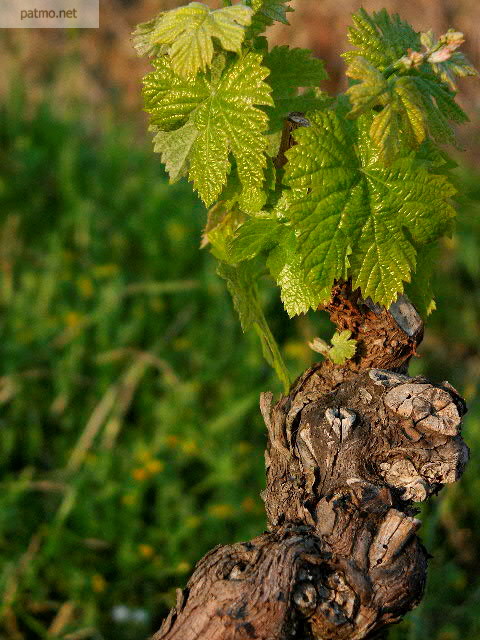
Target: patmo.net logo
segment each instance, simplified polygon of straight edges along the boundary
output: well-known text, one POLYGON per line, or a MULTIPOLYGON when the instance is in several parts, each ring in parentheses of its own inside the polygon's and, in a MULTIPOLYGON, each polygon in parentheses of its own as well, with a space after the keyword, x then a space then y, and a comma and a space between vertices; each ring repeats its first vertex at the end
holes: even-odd
POLYGON ((22 9, 20 13, 20 18, 22 21, 26 19, 52 19, 59 18, 78 19, 78 12, 76 8, 70 9, 61 9, 57 11, 53 9, 36 9, 22 9))
POLYGON ((0 28, 99 28, 99 0, 0 0, 0 28))

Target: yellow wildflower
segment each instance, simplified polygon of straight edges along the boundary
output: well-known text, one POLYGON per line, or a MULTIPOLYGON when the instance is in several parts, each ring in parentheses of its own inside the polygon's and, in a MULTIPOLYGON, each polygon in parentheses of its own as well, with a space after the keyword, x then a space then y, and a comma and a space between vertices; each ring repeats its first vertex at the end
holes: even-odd
POLYGON ((94 290, 93 284, 91 279, 84 276, 82 276, 77 279, 77 286, 81 294, 85 298, 89 298, 93 296, 94 290))
POLYGON ((183 452, 183 453, 188 454, 190 455, 195 453, 198 451, 198 447, 195 441, 191 440, 187 440, 181 443, 181 448, 183 452))
POLYGON ((166 435, 165 441, 168 446, 173 447, 177 446, 179 444, 179 440, 178 436, 174 435, 168 435, 167 437, 166 435))
POLYGON ((91 584, 92 588, 95 593, 101 593, 106 590, 105 589, 107 584, 105 579, 102 575, 98 574, 94 574, 91 579, 91 584))
POLYGON ((155 551, 153 547, 151 545, 147 544, 139 544, 138 546, 138 550, 140 555, 146 558, 150 558, 154 555, 155 551))
POLYGON ((135 457, 139 462, 146 463, 151 460, 152 456, 152 453, 147 449, 140 449, 135 455, 135 457))
POLYGON ((159 460, 155 459, 148 462, 147 463, 145 468, 152 475, 163 471, 165 466, 163 462, 159 460))
POLYGON ((146 479, 148 475, 148 473, 146 469, 142 467, 138 467, 140 468, 135 468, 132 472, 132 476, 134 480, 138 481, 142 481, 146 479))
POLYGON ((70 311, 65 314, 65 323, 69 329, 77 329, 81 324, 83 319, 81 314, 75 311, 70 311))
POLYGON ((183 561, 177 565, 176 570, 179 573, 186 573, 191 569, 191 565, 187 562, 183 561))
POLYGON ((246 497, 245 497, 241 504, 242 504, 242 506, 243 510, 250 513, 256 510, 256 503, 255 501, 252 497, 248 496, 246 497))
POLYGON ((209 506, 208 510, 211 515, 216 518, 222 519, 231 517, 234 513, 233 507, 229 504, 218 504, 209 506))

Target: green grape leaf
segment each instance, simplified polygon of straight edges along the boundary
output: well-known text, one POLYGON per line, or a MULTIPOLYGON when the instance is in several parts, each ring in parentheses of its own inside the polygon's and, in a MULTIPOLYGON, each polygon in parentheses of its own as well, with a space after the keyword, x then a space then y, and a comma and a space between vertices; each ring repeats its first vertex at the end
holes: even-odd
POLYGON ((193 122, 189 121, 184 125, 175 131, 158 131, 154 137, 154 151, 161 154, 161 158, 170 177, 170 183, 174 183, 179 179, 187 174, 188 166, 187 161, 192 147, 198 135, 198 131, 193 122))
POLYGON ((405 145, 413 149, 417 149, 427 136, 427 117, 428 113, 424 103, 424 98, 416 82, 416 78, 405 76, 400 77, 394 76, 388 79, 365 58, 358 56, 353 59, 346 72, 350 78, 360 81, 350 87, 347 91, 352 108, 347 117, 355 118, 374 107, 381 107, 381 111, 374 116, 370 131, 370 136, 377 147, 382 161, 389 164, 400 154, 405 145))
POLYGON ((388 82, 384 75, 367 60, 360 56, 356 56, 348 67, 345 74, 350 78, 361 81, 349 87, 346 92, 352 105, 352 109, 348 115, 351 118, 356 118, 362 113, 381 103, 380 98, 388 89, 388 82))
POLYGON ((203 248, 210 244, 212 253, 217 259, 227 263, 230 263, 230 249, 231 243, 239 226, 244 222, 244 214, 235 207, 231 208, 225 202, 221 201, 213 206, 208 212, 207 223, 202 235, 200 247, 203 248))
POLYGON ((401 153, 404 145, 416 150, 425 139, 428 133, 436 142, 455 144, 455 134, 448 120, 461 123, 469 119, 464 112, 455 102, 453 93, 431 73, 426 72, 413 76, 392 76, 388 79, 366 59, 359 56, 354 58, 347 70, 347 75, 360 82, 349 87, 347 92, 352 108, 347 116, 353 118, 375 107, 382 110, 374 116, 370 132, 371 137, 379 150, 381 159, 388 164, 401 153))
POLYGON ((132 34, 132 40, 134 48, 139 56, 157 56, 162 54, 162 46, 154 43, 152 36, 159 21, 164 16, 163 12, 154 18, 144 23, 138 24, 135 30, 132 34))
POLYGON ((251 8, 243 5, 230 6, 211 11, 204 3, 192 2, 187 5, 161 14, 153 21, 138 26, 134 36, 134 45, 140 53, 166 53, 170 57, 173 71, 182 78, 192 78, 200 71, 204 71, 211 65, 214 52, 213 38, 217 39, 225 51, 239 52, 245 35, 245 27, 250 24, 253 12, 251 8))
POLYGON ((357 341, 351 338, 352 334, 350 330, 343 330, 334 334, 331 340, 331 347, 325 341, 320 338, 316 337, 313 341, 309 343, 309 347, 314 351, 321 354, 329 359, 336 364, 342 365, 348 360, 352 358, 355 354, 357 345, 357 341))
POLYGON ((386 103, 381 112, 374 116, 370 131, 370 136, 377 147, 382 161, 388 164, 398 157, 405 145, 412 149, 417 149, 426 138, 427 126, 422 96, 418 90, 414 79, 405 76, 393 79, 385 98, 386 103))
POLYGON ((368 130, 371 124, 371 117, 363 116, 355 122, 345 120, 332 111, 310 113, 311 126, 298 129, 293 133, 297 143, 288 153, 285 181, 291 188, 287 213, 298 234, 298 249, 308 279, 323 287, 331 287, 335 279, 352 277, 354 288, 361 287, 363 296, 388 307, 402 291, 415 268, 417 248, 433 241, 449 227, 455 212, 448 199, 456 192, 445 175, 432 175, 410 155, 387 168, 378 161, 378 154, 372 151, 368 130))
POLYGON ((289 113, 294 111, 303 112, 323 108, 330 102, 329 98, 318 90, 320 83, 328 77, 324 67, 323 61, 313 57, 310 50, 295 48, 291 49, 287 46, 276 46, 264 57, 264 64, 270 71, 268 82, 272 88, 272 96, 275 107, 267 109, 270 119, 270 130, 274 131, 282 128, 284 120, 289 113), (298 92, 299 88, 311 89, 300 96, 298 92))
POLYGON ((455 76, 461 77, 474 76, 478 76, 478 72, 472 64, 462 52, 456 51, 447 60, 440 62, 431 62, 432 69, 444 83, 450 87, 452 91, 456 91, 457 88, 455 80, 455 76))
POLYGON ((251 260, 234 266, 223 263, 218 264, 217 273, 226 281, 228 290, 232 296, 235 309, 239 315, 243 331, 253 328, 261 340, 263 354, 266 360, 275 370, 279 379, 283 385, 284 392, 288 393, 290 386, 290 376, 262 310, 258 294, 256 281, 258 277, 256 266, 251 260))
POLYGON ((437 110, 441 112, 449 120, 458 123, 464 123, 470 121, 467 115, 463 110, 455 101, 455 93, 431 77, 422 74, 412 78, 415 82, 422 96, 428 96, 435 101, 437 110))
POLYGON ((256 281, 258 276, 255 270, 255 266, 252 261, 236 266, 220 262, 217 268, 217 272, 219 276, 226 280, 227 286, 232 298, 236 312, 237 311, 243 331, 246 331, 253 327, 257 320, 258 312, 258 297, 256 281))
POLYGON ((226 184, 219 197, 221 201, 225 201, 227 207, 231 208, 238 206, 243 212, 254 216, 258 214, 267 203, 268 199, 274 194, 276 187, 276 169, 269 154, 269 149, 271 145, 268 136, 266 136, 266 147, 265 152, 267 156, 266 161, 266 167, 264 173, 264 181, 262 189, 244 189, 240 180, 238 173, 238 169, 234 158, 233 157, 232 168, 228 176, 226 184))
POLYGON ((417 310, 420 315, 425 320, 436 308, 431 281, 436 266, 436 262, 438 251, 437 243, 432 243, 423 247, 419 253, 417 259, 417 269, 412 278, 412 282, 406 284, 405 292, 417 310))
POLYGON ((294 235, 291 231, 288 236, 284 237, 283 241, 271 251, 267 260, 267 266, 272 276, 276 281, 281 290, 281 299, 290 318, 307 312, 311 309, 316 309, 319 305, 330 297, 331 289, 319 287, 316 282, 309 280, 302 265, 301 257, 296 251, 296 241, 294 235))
POLYGON ((343 123, 333 112, 329 111, 322 115, 318 112, 311 117, 311 126, 293 132, 297 144, 287 152, 288 161, 286 167, 285 181, 292 189, 288 199, 288 207, 286 214, 293 222, 298 233, 299 251, 307 276, 313 281, 318 281, 321 288, 331 286, 336 278, 346 278, 348 269, 349 239, 341 221, 355 214, 349 212, 350 205, 348 201, 358 199, 354 189, 356 182, 356 167, 358 163, 353 147, 352 141, 344 129, 343 123))
POLYGON ((281 291, 281 299, 287 312, 290 317, 304 313, 311 309, 317 308, 319 304, 330 297, 330 288, 319 287, 316 282, 308 280, 301 262, 301 257, 296 251, 296 240, 294 231, 276 218, 250 218, 238 227, 235 236, 229 245, 227 261, 231 264, 235 264, 244 260, 250 260, 265 251, 269 251, 267 262, 267 267, 281 291))
POLYGON ((457 123, 463 123, 469 120, 468 116, 454 100, 455 94, 433 76, 422 74, 410 78, 417 88, 422 100, 428 129, 430 135, 438 144, 451 144, 456 145, 456 140, 455 133, 448 120, 457 123))
POLYGON ((209 205, 216 199, 225 183, 230 166, 228 156, 230 151, 236 160, 238 176, 249 198, 253 198, 256 193, 260 203, 262 200, 262 186, 266 164, 265 150, 267 145, 266 138, 263 134, 267 127, 267 119, 264 113, 252 105, 272 105, 268 84, 263 81, 268 71, 260 65, 261 58, 259 54, 250 53, 232 65, 211 92, 209 99, 200 105, 194 116, 194 121, 200 132, 193 149, 189 176, 205 203, 209 205))
POLYGON ((420 35, 407 23, 401 20, 397 14, 390 16, 385 9, 369 14, 362 8, 352 16, 354 26, 349 28, 349 40, 351 44, 356 46, 356 50, 345 52, 343 56, 349 63, 357 56, 362 56, 375 67, 382 71, 394 63, 410 48, 415 50, 420 47, 420 35))
POLYGON ((164 57, 154 61, 156 70, 146 76, 144 90, 145 108, 152 115, 151 124, 162 130, 172 130, 183 126, 189 121, 193 122, 198 134, 192 145, 188 156, 189 168, 189 178, 207 206, 216 200, 226 182, 230 167, 229 153, 233 155, 247 205, 261 207, 264 199, 262 186, 266 164, 265 150, 268 142, 264 133, 268 125, 267 115, 254 105, 272 105, 270 87, 263 81, 269 71, 261 66, 261 55, 249 53, 224 69, 222 74, 217 72, 209 77, 201 73, 194 80, 186 80, 175 74, 168 59, 164 57))
POLYGON ((168 58, 162 57, 152 61, 155 70, 147 74, 143 80, 143 96, 145 109, 151 116, 151 123, 158 130, 169 131, 180 128, 187 123, 193 112, 210 98, 212 88, 206 76, 202 75, 197 76, 193 81, 188 81, 175 74, 168 58))
POLYGON ((284 230, 284 226, 275 219, 250 218, 241 225, 237 231, 235 238, 231 241, 229 256, 229 262, 236 263, 253 258, 263 251, 272 248, 276 243, 284 230))
POLYGON ((334 334, 331 340, 332 347, 328 350, 328 357, 336 364, 342 365, 343 364, 354 356, 356 349, 357 341, 351 338, 351 331, 346 330, 334 334))
POLYGON ((454 85, 452 79, 455 73, 466 75, 476 74, 475 70, 460 52, 451 51, 463 42, 463 34, 451 30, 436 42, 432 32, 420 34, 420 40, 427 50, 422 53, 409 49, 408 54, 394 60, 395 56, 401 52, 400 46, 385 58, 377 55, 379 51, 385 53, 380 32, 385 33, 385 25, 399 30, 397 35, 403 32, 407 33, 409 28, 406 23, 400 28, 400 22, 385 15, 379 23, 379 13, 370 16, 361 10, 355 18, 358 28, 353 30, 354 39, 360 46, 360 51, 350 52, 345 56, 351 61, 346 74, 358 82, 349 87, 347 92, 352 108, 347 117, 354 118, 371 109, 380 110, 373 121, 370 133, 379 150, 382 160, 388 164, 401 153, 404 145, 416 150, 428 134, 439 144, 449 143, 456 145, 454 131, 448 120, 459 123, 467 121, 468 117, 455 101, 454 85), (367 50, 375 41, 377 46, 367 55, 367 50), (395 71, 409 74, 399 76, 395 71), (384 66, 390 62, 387 73, 384 66))
POLYGON ((294 10, 288 6, 289 0, 247 0, 247 5, 253 9, 254 13, 250 26, 247 32, 247 38, 252 38, 264 32, 268 26, 270 26, 276 21, 289 25, 286 14, 294 10))
POLYGON ((455 174, 452 174, 452 169, 458 168, 458 165, 446 152, 441 149, 429 138, 427 138, 415 153, 415 159, 422 164, 428 170, 430 170, 436 174, 441 174, 446 175, 454 184, 456 181, 455 174))

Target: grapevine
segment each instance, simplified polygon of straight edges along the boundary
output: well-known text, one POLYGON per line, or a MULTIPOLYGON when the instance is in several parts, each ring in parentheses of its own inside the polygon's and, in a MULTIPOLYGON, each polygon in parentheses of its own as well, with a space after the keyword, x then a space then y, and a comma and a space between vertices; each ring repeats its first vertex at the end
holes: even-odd
POLYGON ((456 191, 447 146, 459 148, 454 127, 469 120, 457 101, 457 79, 478 74, 460 49, 464 35, 452 28, 437 38, 431 31, 419 33, 395 14, 358 10, 349 31, 350 50, 344 53, 348 89, 333 97, 320 88, 327 75, 323 62, 304 49, 268 45, 264 30, 276 21, 288 23, 288 0, 225 0, 223 8, 213 10, 198 1, 164 13, 137 27, 132 39, 138 52, 151 57, 153 69, 144 79, 143 96, 155 145, 172 183, 186 177, 209 210, 202 241, 218 262, 217 272, 226 282, 244 330, 256 330, 265 356, 283 385, 284 395, 274 404, 272 394, 262 395, 261 406, 268 432, 266 505, 269 531, 251 542, 217 548, 201 561, 156 638, 160 640, 225 640, 306 638, 336 640, 371 638, 420 602, 425 581, 427 553, 414 534, 419 525, 412 503, 424 500, 461 475, 469 454, 459 432, 465 404, 453 387, 407 376, 407 366, 423 336, 423 321, 436 308, 430 281, 438 241, 454 229, 456 191), (288 317, 324 308, 338 328, 329 345, 318 337, 309 346, 324 358, 292 383, 265 315, 260 294, 266 276, 275 284, 288 317))

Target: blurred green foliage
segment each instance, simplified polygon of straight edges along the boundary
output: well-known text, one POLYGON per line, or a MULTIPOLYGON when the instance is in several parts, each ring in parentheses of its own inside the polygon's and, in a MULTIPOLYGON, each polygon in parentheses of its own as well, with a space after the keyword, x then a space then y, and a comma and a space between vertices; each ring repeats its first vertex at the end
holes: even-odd
MULTIPOLYGON (((46 103, 29 113, 21 90, 14 90, 0 110, 0 329, 1 333, 0 414, 0 637, 137 640, 155 630, 197 561, 213 545, 253 537, 266 527, 259 492, 263 486, 264 428, 257 408, 259 391, 279 388, 262 358, 255 335, 242 335, 228 295, 207 251, 198 250, 206 213, 185 184, 169 185, 147 139, 140 147, 130 127, 106 122, 91 123, 79 113, 58 117, 46 103)), ((459 232, 443 246, 436 278, 438 311, 432 316, 423 348, 411 371, 438 379, 448 378, 471 403, 464 431, 474 457, 461 483, 450 487, 423 509, 422 537, 432 555, 427 598, 389 637, 393 640, 478 640, 480 633, 479 501, 480 407, 474 400, 480 377, 479 333, 480 281, 480 182, 478 176, 462 170, 459 232)), ((305 345, 309 338, 334 332, 321 313, 289 322, 272 289, 265 285, 264 297, 268 315, 294 375, 300 373, 316 357, 305 345)))

